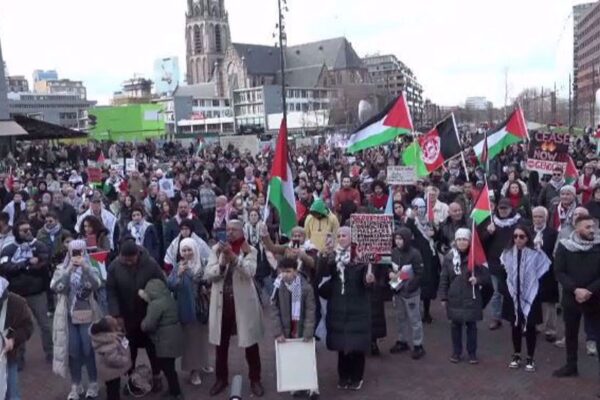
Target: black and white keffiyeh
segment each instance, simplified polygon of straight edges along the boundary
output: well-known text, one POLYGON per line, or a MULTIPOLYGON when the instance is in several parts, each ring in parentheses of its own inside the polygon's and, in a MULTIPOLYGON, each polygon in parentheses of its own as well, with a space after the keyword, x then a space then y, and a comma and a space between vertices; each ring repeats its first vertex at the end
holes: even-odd
POLYGON ((302 295, 301 278, 298 274, 295 279, 290 283, 285 282, 286 288, 290 291, 291 295, 291 317, 292 321, 300 321, 301 313, 302 295))
POLYGON ((521 215, 517 213, 513 216, 508 218, 500 219, 497 215, 493 215, 493 222, 495 226, 502 228, 509 227, 514 225, 521 219, 521 215))
POLYGON ((342 248, 340 245, 336 249, 335 262, 336 260, 336 268, 342 284, 341 294, 344 295, 345 293, 345 269, 347 265, 351 262, 351 254, 350 247, 346 248, 342 248))

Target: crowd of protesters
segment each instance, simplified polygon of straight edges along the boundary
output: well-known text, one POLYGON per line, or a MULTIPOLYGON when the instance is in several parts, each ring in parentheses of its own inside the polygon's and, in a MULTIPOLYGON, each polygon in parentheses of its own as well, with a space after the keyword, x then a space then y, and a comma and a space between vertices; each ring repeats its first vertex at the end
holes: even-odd
MULTIPOLYGON (((217 375, 209 394, 218 395, 229 384, 228 355, 232 335, 245 351, 251 390, 256 397, 264 394, 259 343, 266 333, 281 341, 291 338, 319 339, 338 354, 339 390, 361 390, 367 354, 380 355, 379 340, 388 335, 384 303, 392 300, 399 330, 391 354, 409 353, 416 361, 426 356, 426 328, 432 322, 431 303, 438 298, 451 320, 449 362, 463 361, 463 335, 466 331, 466 361, 477 365, 477 325, 489 307, 489 329, 496 330, 508 323, 514 353, 506 358, 508 367, 534 373, 537 333, 566 350, 566 364, 554 372, 555 377, 577 376, 578 330, 583 318, 587 354, 596 355, 600 331, 600 175, 594 146, 586 136, 572 140, 571 151, 581 175, 573 183, 567 183, 561 167, 544 176, 526 169, 526 144, 514 145, 491 161, 487 172, 469 152, 412 185, 393 187, 386 183, 386 166, 401 164, 402 143, 389 144, 350 157, 331 144, 291 149, 298 224, 289 237, 280 234, 277 211, 266 201, 272 152, 242 153, 238 149, 168 143, 60 145, 34 144, 19 148, 2 161, 5 172, 0 178, 0 296, 10 292, 7 323, 13 335, 5 345, 8 355, 8 399, 19 399, 17 372, 25 368, 25 346, 36 322, 47 361, 52 364, 53 371, 72 382, 66 399, 97 398, 104 382, 108 399, 118 399, 123 388, 134 395, 163 391, 163 375, 172 399, 183 398, 175 360, 182 356, 181 369, 193 385, 201 385, 206 374, 217 375), (394 223, 392 265, 356 263, 349 224, 352 213, 383 213, 391 203, 394 223), (467 263, 472 238, 470 213, 487 180, 494 215, 477 229, 489 263, 470 270, 467 263), (150 364, 148 372, 136 362, 139 347, 146 350, 150 364), (102 178, 93 183, 88 168, 101 168, 102 178), (93 254, 107 253, 106 269, 100 266, 93 254), (125 158, 137 160, 132 171, 123 167, 125 158), (215 366, 209 364, 211 346, 215 346, 215 366), (559 311, 564 319, 564 333, 557 322, 559 311), (88 384, 83 387, 82 370, 87 370, 88 384)), ((315 390, 304 395, 317 399, 315 390)))

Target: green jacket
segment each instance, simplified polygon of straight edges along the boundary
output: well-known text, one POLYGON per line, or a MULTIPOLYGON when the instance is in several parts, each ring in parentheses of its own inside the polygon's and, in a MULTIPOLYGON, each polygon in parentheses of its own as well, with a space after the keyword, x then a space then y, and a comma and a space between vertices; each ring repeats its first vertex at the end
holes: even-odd
POLYGON ((155 279, 151 279, 147 284, 141 295, 148 303, 146 315, 141 324, 142 331, 148 333, 155 346, 157 356, 161 358, 179 358, 183 353, 183 332, 178 317, 177 305, 165 283, 161 280, 155 279))

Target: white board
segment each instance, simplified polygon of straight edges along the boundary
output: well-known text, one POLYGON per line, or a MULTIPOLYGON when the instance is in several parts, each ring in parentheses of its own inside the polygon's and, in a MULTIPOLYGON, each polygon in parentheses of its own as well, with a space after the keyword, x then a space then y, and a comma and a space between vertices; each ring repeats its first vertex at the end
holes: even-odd
POLYGON ((411 166, 387 166, 387 183, 390 185, 415 185, 417 180, 416 171, 415 167, 411 166))
POLYGON ((288 339, 284 342, 275 342, 277 381, 277 392, 285 392, 309 390, 318 390, 318 383, 315 339, 306 342, 302 339, 288 339))
POLYGON ((230 144, 235 148, 239 150, 242 154, 248 151, 253 155, 256 155, 259 151, 259 143, 258 139, 256 135, 239 135, 235 136, 220 136, 220 145, 225 151, 230 144))

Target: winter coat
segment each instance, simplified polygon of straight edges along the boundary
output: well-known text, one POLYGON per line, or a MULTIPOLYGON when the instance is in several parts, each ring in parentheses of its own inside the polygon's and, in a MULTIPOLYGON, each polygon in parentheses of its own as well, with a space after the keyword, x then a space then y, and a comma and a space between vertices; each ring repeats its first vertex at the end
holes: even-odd
POLYGON ((124 346, 122 341, 125 337, 124 333, 118 332, 102 332, 94 335, 90 334, 95 355, 95 359, 99 380, 106 382, 124 376, 125 376, 131 367, 131 353, 129 348, 124 346))
POLYGON ((319 261, 319 269, 324 271, 323 276, 331 276, 331 293, 327 303, 326 323, 327 333, 327 348, 332 351, 353 352, 366 352, 370 350, 371 336, 371 317, 370 294, 365 283, 365 278, 367 271, 367 265, 349 263, 345 268, 345 276, 343 285, 337 270, 335 259, 321 257, 319 261), (344 294, 342 294, 342 286, 344 286, 344 294))
MULTIPOLYGON (((284 336, 286 338, 292 338, 291 331, 291 326, 292 318, 291 313, 292 295, 283 282, 281 282, 281 286, 274 293, 271 310, 271 316, 274 327, 274 337, 284 336)), ((302 302, 301 306, 300 317, 294 338, 302 338, 311 339, 314 334, 316 326, 316 305, 315 296, 313 288, 303 276, 300 276, 301 282, 302 302)))
POLYGON ((64 238, 72 235, 69 231, 65 229, 61 229, 57 235, 52 239, 46 229, 43 228, 38 231, 37 240, 41 241, 47 246, 49 250, 50 264, 54 266, 63 261, 56 262, 56 256, 65 252, 64 242, 64 238))
MULTIPOLYGON (((423 260, 419 251, 411 246, 409 241, 408 247, 403 250, 395 247, 392 251, 392 260, 400 269, 405 265, 411 265, 413 270, 413 278, 401 286, 401 287, 396 293, 405 298, 413 297, 420 288, 421 284, 421 278, 423 274, 423 260)), ((391 267, 389 272, 394 272, 391 267)))
POLYGON ((546 209, 550 210, 553 206, 555 204, 556 200, 559 196, 559 192, 552 184, 548 183, 541 191, 538 197, 538 204, 545 207, 546 209))
POLYGON ((596 245, 586 252, 572 252, 567 250, 563 245, 559 243, 557 249, 554 260, 554 269, 556 277, 562 288, 562 304, 564 308, 576 308, 585 313, 600 315, 600 245, 596 245), (575 288, 585 288, 592 292, 592 297, 587 301, 581 304, 576 302, 574 292, 575 288))
POLYGON ((421 299, 426 300, 431 300, 436 298, 439 285, 440 273, 441 268, 440 261, 437 251, 432 250, 429 242, 417 228, 413 219, 407 219, 407 226, 413 233, 414 238, 412 244, 415 249, 421 254, 423 263, 423 273, 421 276, 420 284, 421 292, 421 299))
MULTIPOLYGON (((257 250, 252 247, 248 254, 242 254, 237 266, 229 266, 233 268, 232 278, 238 343, 239 347, 247 348, 261 341, 264 335, 264 329, 262 321, 262 310, 257 289, 253 280, 257 266, 257 250)), ((223 291, 225 274, 221 274, 219 259, 217 255, 218 244, 212 250, 205 272, 205 279, 212 284, 209 315, 209 342, 214 345, 220 345, 221 338, 223 302, 223 291)))
MULTIPOLYGON (((555 276, 553 263, 552 263, 549 270, 540 280, 539 296, 541 302, 558 303, 559 299, 559 290, 558 283, 555 276)), ((547 226, 542 233, 543 241, 542 249, 551 261, 553 261, 557 238, 557 231, 547 226)))
POLYGON ((143 293, 144 298, 148 303, 147 313, 141 323, 141 330, 149 335, 155 347, 157 357, 162 358, 177 358, 183 355, 183 332, 178 317, 177 305, 164 281, 160 279, 152 279, 147 283, 143 293))
POLYGON ((138 296, 138 291, 145 288, 146 284, 153 279, 158 279, 165 280, 164 276, 160 268, 154 259, 145 251, 140 248, 138 265, 132 267, 126 266, 121 264, 120 258, 117 258, 109 265, 106 285, 108 300, 108 310, 110 315, 123 318, 128 336, 139 333, 140 328, 140 324, 146 313, 147 303, 138 296))
POLYGON ((16 242, 8 245, 1 250, 0 257, 0 274, 6 278, 10 283, 10 291, 24 297, 36 295, 46 291, 49 279, 49 251, 46 245, 42 241, 34 240, 31 245, 34 257, 38 258, 38 263, 34 266, 30 264, 28 260, 15 263, 12 259, 16 252, 19 246, 16 242))
POLYGON ((6 337, 14 339, 14 349, 7 353, 7 358, 9 362, 16 362, 17 356, 20 352, 21 347, 29 340, 33 332, 33 315, 25 299, 15 293, 7 292, 8 293, 3 300, 7 301, 7 308, 5 324, 5 329, 10 331, 6 337))
POLYGON ((379 339, 387 336, 387 325, 385 315, 385 301, 391 299, 391 289, 388 284, 388 273, 389 269, 387 265, 379 264, 373 264, 372 271, 375 277, 375 282, 370 294, 371 314, 371 329, 372 339, 379 339))
POLYGON ((68 230, 72 233, 75 233, 75 227, 77 220, 77 213, 74 207, 68 203, 64 202, 61 208, 55 206, 51 208, 57 213, 59 221, 63 228, 68 230))
POLYGON ((438 245, 438 250, 444 255, 452 245, 454 241, 456 231, 460 228, 470 228, 470 224, 464 216, 460 221, 456 222, 449 216, 445 221, 441 223, 438 230, 435 238, 438 245))
POLYGON ((513 232, 516 226, 525 220, 520 219, 512 225, 505 227, 496 226, 493 234, 489 234, 487 227, 490 223, 478 227, 482 244, 485 250, 490 272, 492 275, 499 276, 503 274, 503 268, 500 261, 500 256, 506 247, 512 239, 513 232))
MULTIPOLYGON (((180 233, 179 223, 177 219, 174 217, 163 223, 163 246, 169 246, 173 241, 180 233)), ((194 233, 200 237, 205 241, 208 240, 208 233, 206 229, 200 220, 193 218, 192 221, 194 225, 194 233)))
POLYGON ((193 323, 198 321, 198 308, 196 299, 198 295, 198 289, 199 281, 203 278, 204 271, 202 267, 195 273, 188 269, 183 275, 179 276, 177 266, 171 270, 171 271, 167 279, 167 284, 169 288, 173 293, 177 304, 179 320, 183 325, 193 323))
POLYGON ((456 273, 453 258, 453 253, 451 250, 443 259, 440 284, 440 300, 447 302, 446 312, 447 316, 450 321, 463 323, 468 322, 479 321, 483 319, 483 306, 481 286, 491 284, 490 275, 488 269, 480 266, 476 266, 475 273, 478 283, 474 291, 469 279, 472 275, 468 268, 468 259, 467 254, 461 254, 460 273, 456 273), (475 298, 472 297, 475 292, 475 298))
MULTIPOLYGON (((58 295, 57 300, 52 327, 53 349, 53 372, 64 378, 68 377, 69 371, 69 325, 71 304, 69 298, 70 286, 71 268, 66 268, 62 265, 58 267, 53 276, 50 285, 50 289, 58 295)), ((92 292, 87 299, 93 314, 92 319, 94 321, 102 317, 102 312, 94 297, 93 292, 99 288, 101 282, 98 273, 94 268, 87 266, 82 270, 81 283, 92 292)))

